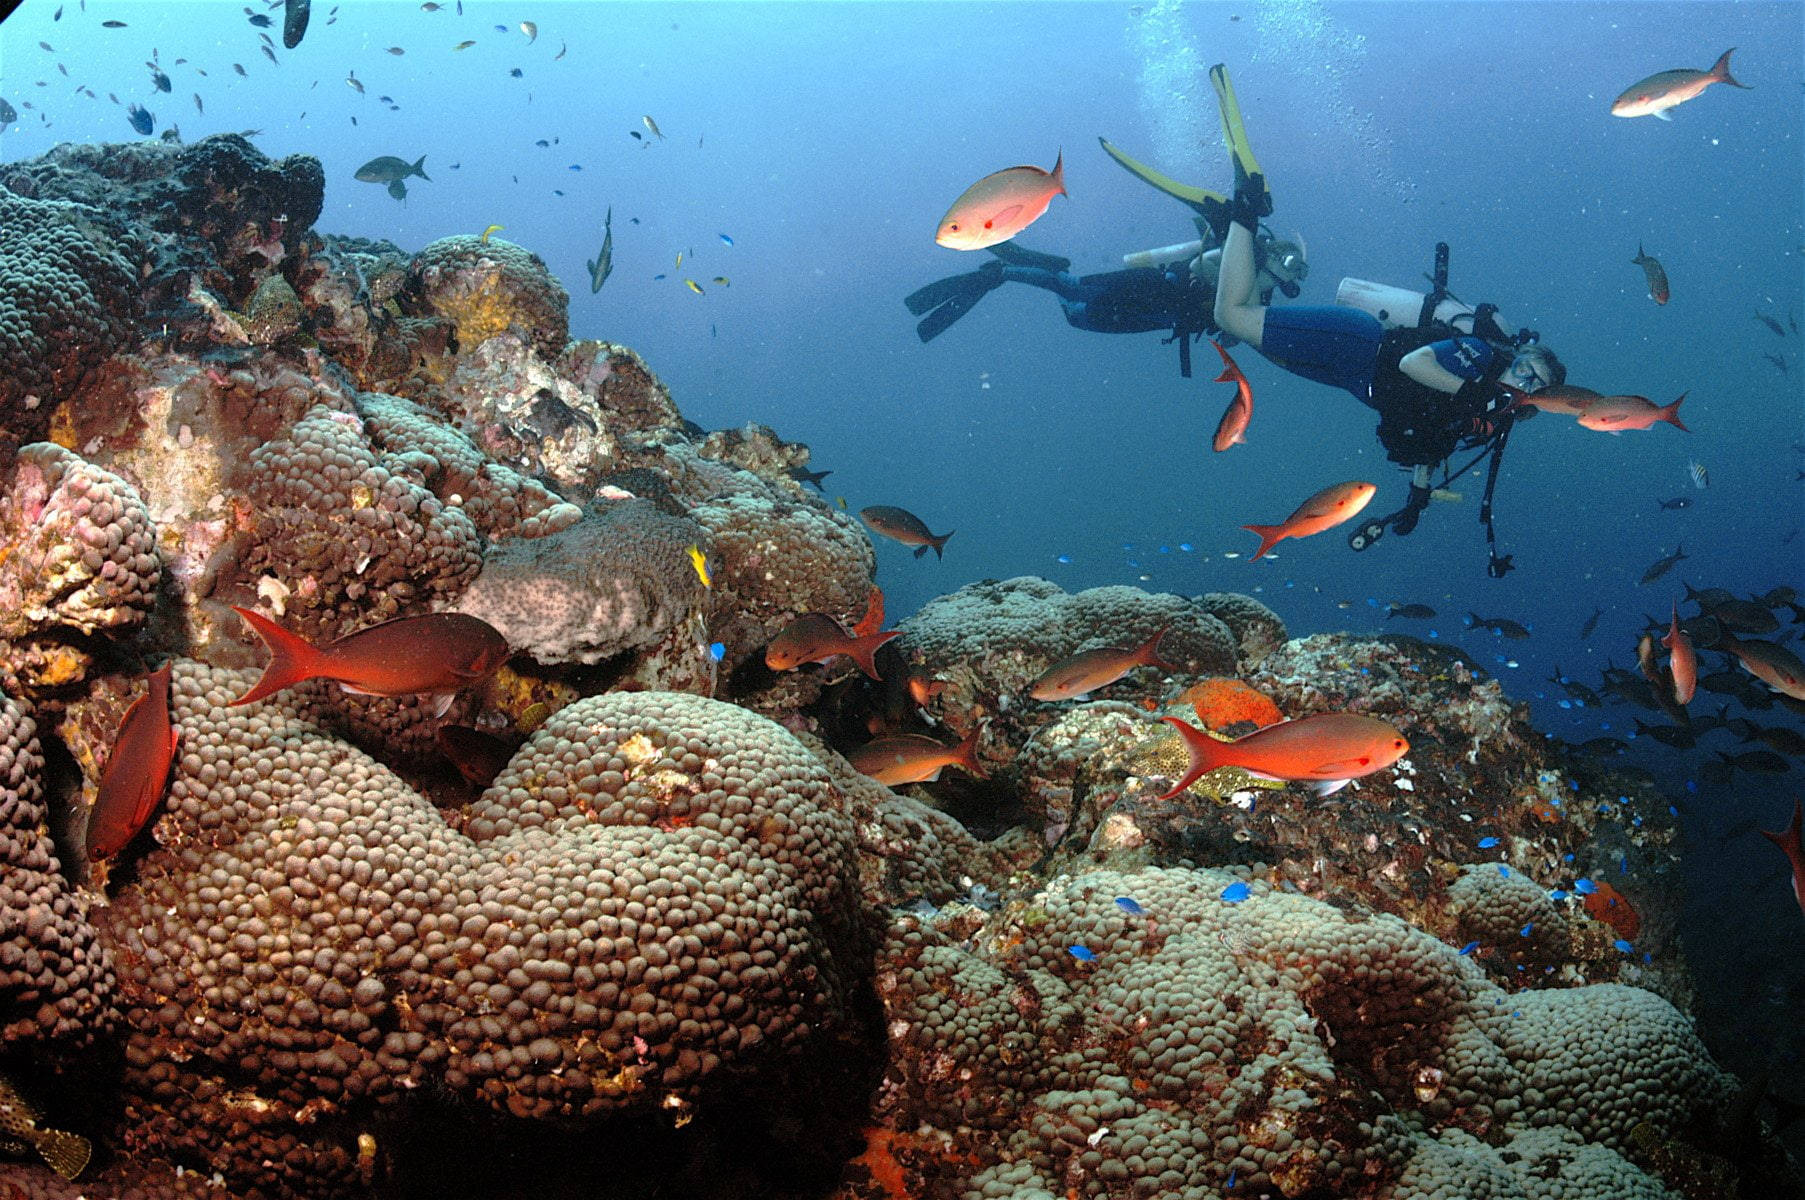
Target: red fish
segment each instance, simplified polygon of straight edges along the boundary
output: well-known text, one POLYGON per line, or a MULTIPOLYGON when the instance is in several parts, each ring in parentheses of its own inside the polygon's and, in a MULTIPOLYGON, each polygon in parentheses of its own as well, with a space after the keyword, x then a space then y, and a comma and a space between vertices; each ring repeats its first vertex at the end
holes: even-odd
POLYGON ((936 781, 944 767, 955 766, 970 774, 983 779, 985 773, 976 758, 976 746, 985 726, 981 724, 956 747, 948 747, 924 735, 910 734, 876 739, 849 752, 845 757, 858 771, 887 786, 936 781))
POLYGON ((911 512, 896 506, 866 506, 859 514, 868 526, 880 534, 906 545, 916 546, 914 557, 921 558, 931 546, 939 559, 943 557, 943 547, 956 531, 941 535, 932 534, 925 523, 911 512))
POLYGON ((948 686, 946 681, 932 676, 926 668, 918 663, 910 665, 906 672, 906 687, 909 695, 917 706, 924 708, 948 686))
POLYGON ((1149 665, 1170 672, 1179 669, 1158 656, 1158 647, 1170 626, 1162 628, 1140 646, 1133 648, 1103 647, 1080 652, 1053 664, 1030 685, 1027 693, 1034 699, 1048 701, 1080 698, 1119 679, 1138 666, 1149 665))
POLYGON ((831 616, 821 613, 807 613, 792 622, 767 644, 765 658, 767 666, 774 671, 791 670, 807 662, 824 663, 838 655, 848 656, 869 678, 882 681, 873 661, 877 648, 900 634, 897 630, 861 635, 850 634, 831 616))
POLYGON ((1726 632, 1720 639, 1717 648, 1729 651, 1737 657, 1745 669, 1777 691, 1793 699, 1805 701, 1805 664, 1792 651, 1777 643, 1759 639, 1739 639, 1726 632))
POLYGON ((1376 486, 1366 482, 1352 481, 1330 486, 1311 496, 1280 525, 1249 524, 1241 527, 1257 534, 1261 539, 1261 545, 1252 558, 1256 562, 1281 540, 1312 535, 1342 523, 1358 514, 1372 498, 1376 491, 1376 486))
POLYGON ((1792 865, 1793 873, 1793 890, 1801 911, 1805 913, 1805 844, 1802 840, 1802 832, 1805 828, 1805 817, 1802 813, 1800 801, 1795 801, 1795 810, 1787 829, 1781 833, 1761 830, 1762 835, 1781 848, 1792 865))
POLYGON ((447 723, 434 730, 434 739, 440 750, 461 776, 474 787, 487 788, 512 758, 519 745, 470 726, 447 723))
POLYGON ((1251 385, 1242 371, 1219 342, 1211 341, 1224 361, 1224 372, 1216 378, 1216 382, 1234 382, 1237 387, 1236 395, 1230 402, 1220 421, 1213 440, 1213 450, 1221 453, 1234 444, 1245 444, 1245 432, 1250 424, 1253 410, 1251 385))
POLYGON ((1678 624, 1676 603, 1672 609, 1670 631, 1662 640, 1662 645, 1670 650, 1669 670, 1672 676, 1675 700, 1681 705, 1687 705, 1695 693, 1697 677, 1697 657, 1690 640, 1678 624))
POLYGON ((1379 719, 1352 713, 1327 713, 1281 722, 1229 742, 1221 741, 1175 717, 1162 718, 1182 734, 1191 761, 1184 775, 1162 799, 1177 797, 1206 772, 1225 766, 1239 767, 1259 777, 1291 781, 1312 781, 1319 796, 1331 794, 1351 779, 1371 774, 1395 763, 1409 750, 1409 743, 1393 725, 1379 719))
POLYGON ((110 858, 124 848, 151 817, 164 794, 179 736, 171 721, 169 700, 171 665, 167 664, 149 677, 149 690, 127 709, 100 780, 97 797, 90 813, 86 839, 87 855, 92 862, 110 858))
POLYGON ((1589 429, 1616 434, 1626 430, 1648 429, 1655 423, 1665 421, 1686 432, 1691 432, 1679 419, 1678 410, 1687 393, 1683 393, 1667 406, 1659 406, 1644 397, 1631 395, 1601 397, 1578 416, 1578 424, 1589 429))
POLYGON ((1061 152, 1051 173, 1030 165, 1012 167, 987 175, 963 191, 939 223, 935 240, 940 246, 965 251, 979 250, 1009 240, 1044 214, 1054 196, 1066 194, 1061 152))
POLYGON ((1514 408, 1532 409, 1578 417, 1584 415, 1590 407, 1603 398, 1598 392, 1575 385, 1557 385, 1542 389, 1532 394, 1500 382, 1495 385, 1512 399, 1514 408))
POLYGON ((252 610, 233 608, 267 645, 272 655, 261 680, 232 705, 249 704, 306 680, 322 677, 339 683, 344 692, 384 696, 438 694, 441 713, 457 692, 481 680, 504 662, 510 653, 504 637, 484 620, 451 612, 399 618, 352 633, 320 648, 252 610))
POLYGON ((1663 120, 1671 120, 1666 110, 1697 97, 1712 83, 1725 83, 1738 88, 1748 89, 1730 76, 1729 61, 1735 47, 1723 53, 1710 70, 1676 69, 1659 72, 1633 84, 1613 101, 1611 111, 1614 116, 1629 118, 1651 115, 1663 120))

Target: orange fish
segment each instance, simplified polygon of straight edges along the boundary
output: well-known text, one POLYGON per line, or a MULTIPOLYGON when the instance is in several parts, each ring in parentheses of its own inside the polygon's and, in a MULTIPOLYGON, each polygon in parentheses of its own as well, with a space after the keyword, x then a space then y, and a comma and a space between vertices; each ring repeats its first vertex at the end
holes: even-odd
POLYGON ((1245 443, 1244 433, 1250 424, 1253 410, 1251 385, 1244 374, 1219 342, 1211 341, 1224 361, 1224 370, 1215 382, 1235 382, 1238 391, 1224 412, 1214 436, 1213 449, 1217 452, 1223 452, 1233 445, 1245 443))
POLYGON ((1311 496, 1280 525, 1249 524, 1241 527, 1257 534, 1261 539, 1261 544, 1252 561, 1262 559, 1272 547, 1283 539, 1307 536, 1318 533, 1349 520, 1360 512, 1376 493, 1376 486, 1366 482, 1352 481, 1330 486, 1311 496))
POLYGON ((1781 833, 1761 830, 1762 835, 1778 846, 1786 855, 1792 866, 1795 899, 1805 913, 1805 844, 1802 840, 1802 832, 1805 828, 1805 820, 1802 816, 1800 801, 1795 801, 1795 811, 1786 830, 1781 833))
POLYGON ((1171 673, 1179 669, 1158 656, 1158 647, 1169 627, 1163 627, 1137 648, 1102 647, 1079 652, 1050 666, 1029 686, 1028 693, 1034 699, 1048 701, 1082 698, 1095 690, 1111 684, 1138 666, 1154 666, 1171 673))
POLYGON ((476 617, 450 612, 399 618, 354 632, 320 648, 252 610, 233 608, 267 645, 272 655, 262 678, 246 694, 231 702, 234 706, 252 703, 308 679, 323 678, 338 682, 345 692, 384 696, 439 694, 438 712, 444 712, 457 692, 477 682, 501 665, 509 655, 508 643, 496 629, 476 617))
POLYGON ((868 526, 878 533, 906 545, 916 546, 914 557, 922 558, 929 547, 933 548, 938 558, 943 558, 943 546, 957 531, 950 531, 944 535, 933 535, 925 523, 911 512, 897 507, 880 505, 862 508, 859 515, 868 526))
POLYGON ((487 788, 512 758, 518 745, 470 726, 448 723, 434 730, 434 739, 440 750, 464 779, 474 787, 487 788))
POLYGON ((1394 726, 1379 719, 1352 713, 1327 713, 1281 722, 1229 742, 1220 741, 1176 717, 1162 718, 1182 734, 1191 761, 1184 775, 1162 799, 1177 797, 1206 772, 1225 766, 1239 767, 1261 778, 1291 781, 1311 781, 1318 795, 1332 794, 1348 781, 1386 768, 1408 753, 1409 743, 1394 726))
POLYGON ((164 793, 178 740, 177 730, 172 726, 169 701, 171 665, 166 664, 148 678, 149 690, 126 710, 100 781, 97 797, 90 812, 86 840, 87 855, 92 862, 107 859, 123 849, 152 816, 164 793))
POLYGON ((1525 408, 1578 417, 1584 415, 1589 408, 1603 398, 1597 391, 1574 385, 1557 385, 1542 389, 1532 394, 1500 382, 1495 385, 1512 398, 1514 408, 1525 408))
POLYGON ((845 756, 858 771, 887 786, 936 781, 944 767, 956 766, 969 774, 982 778, 985 774, 976 758, 976 748, 984 727, 982 723, 957 746, 950 748, 924 735, 912 734, 880 738, 852 750, 845 756))
POLYGON ((1683 393, 1667 406, 1659 406, 1642 396, 1628 395, 1602 397, 1578 416, 1578 424, 1589 429, 1616 434, 1626 430, 1648 429, 1655 423, 1665 421, 1686 432, 1691 432, 1679 419, 1678 410, 1687 393, 1683 393))
POLYGON ((1774 642, 1758 639, 1739 639, 1726 632, 1721 637, 1716 648, 1726 650, 1737 657, 1745 669, 1777 691, 1796 700, 1805 701, 1805 664, 1792 651, 1774 642))
POLYGON ((911 663, 906 672, 906 687, 911 698, 917 706, 924 708, 948 686, 946 681, 932 676, 921 664, 911 663))
POLYGON ((1676 603, 1672 609, 1670 631, 1662 640, 1662 645, 1670 650, 1669 670, 1672 675, 1675 701, 1682 706, 1688 704, 1695 693, 1697 676, 1697 657, 1690 640, 1678 624, 1676 603))
POLYGON ((939 223, 935 239, 940 246, 963 251, 979 250, 1009 240, 1044 214, 1054 196, 1066 194, 1061 152, 1051 173, 1030 165, 1012 167, 987 175, 963 191, 939 223))
POLYGON ((822 613, 807 613, 792 622, 766 645, 765 658, 767 666, 774 671, 791 670, 807 662, 824 663, 838 655, 846 655, 872 680, 882 680, 873 662, 877 648, 901 633, 896 630, 865 635, 851 635, 832 617, 822 613))
POLYGON ((1710 70, 1676 69, 1659 72, 1633 84, 1614 100, 1610 110, 1613 116, 1629 118, 1651 115, 1663 120, 1671 120, 1666 110, 1697 97, 1712 83, 1722 83, 1749 90, 1730 75, 1729 61, 1735 47, 1725 51, 1710 70))

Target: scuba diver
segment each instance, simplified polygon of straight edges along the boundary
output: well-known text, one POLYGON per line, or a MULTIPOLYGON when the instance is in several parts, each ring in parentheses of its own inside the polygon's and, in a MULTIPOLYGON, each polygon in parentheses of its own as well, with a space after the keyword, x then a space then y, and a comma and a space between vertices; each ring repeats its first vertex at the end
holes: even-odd
MULTIPOLYGON (((1055 293, 1068 324, 1078 329, 1103 333, 1134 333, 1169 330, 1179 349, 1181 376, 1191 377, 1190 345, 1195 338, 1221 334, 1213 319, 1218 264, 1229 225, 1230 202, 1220 195, 1176 182, 1131 158, 1104 139, 1099 139, 1106 152, 1137 177, 1195 209, 1199 239, 1124 256, 1124 269, 1082 276, 1072 275, 1070 260, 1005 242, 988 248, 995 258, 978 269, 931 283, 904 298, 910 312, 922 318, 916 329, 922 343, 933 340, 970 311, 986 295, 1006 282, 1022 283, 1055 293)), ((1254 278, 1264 304, 1275 290, 1294 298, 1309 270, 1302 240, 1280 240, 1262 226, 1254 242, 1254 278)))
POLYGON ((1513 567, 1511 556, 1497 553, 1492 504, 1499 463, 1514 421, 1531 410, 1516 408, 1504 385, 1529 394, 1564 382, 1567 370, 1532 330, 1508 331, 1493 305, 1465 306, 1447 291, 1447 245, 1438 244, 1431 292, 1425 295, 1344 279, 1335 305, 1270 307, 1258 291, 1256 241, 1261 219, 1273 211, 1270 191, 1247 142, 1237 102, 1222 64, 1210 69, 1236 177, 1213 312, 1217 325, 1290 373, 1346 390, 1381 415, 1377 434, 1391 461, 1412 472, 1405 506, 1387 516, 1362 523, 1348 539, 1353 550, 1366 550, 1389 530, 1403 536, 1413 531, 1431 498, 1488 455, 1490 460, 1480 516, 1488 538, 1488 574, 1499 579, 1513 567), (1465 448, 1479 453, 1458 470, 1449 470, 1448 459, 1465 448))

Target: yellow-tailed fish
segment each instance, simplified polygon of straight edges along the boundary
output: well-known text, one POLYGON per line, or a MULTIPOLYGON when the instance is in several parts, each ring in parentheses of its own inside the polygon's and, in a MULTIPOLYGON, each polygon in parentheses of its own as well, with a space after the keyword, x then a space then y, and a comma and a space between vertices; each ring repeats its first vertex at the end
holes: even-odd
POLYGON ((836 505, 843 511, 847 509, 847 502, 843 496, 836 496, 836 505))
POLYGON ((682 265, 684 257, 683 252, 679 251, 676 255, 674 269, 680 269, 682 265))
POLYGON ((685 279, 685 284, 690 290, 699 295, 704 294, 704 289, 692 279, 685 279))
POLYGON ((649 115, 642 116, 642 121, 646 128, 658 138, 662 140, 664 136, 653 118, 649 115))
POLYGON ((705 588, 712 588, 712 583, 708 569, 706 557, 696 544, 691 543, 687 548, 687 553, 694 569, 699 579, 705 588))
POLYGON ((483 231, 480 237, 480 244, 486 245, 493 233, 504 230, 505 226, 498 224, 489 224, 483 231))

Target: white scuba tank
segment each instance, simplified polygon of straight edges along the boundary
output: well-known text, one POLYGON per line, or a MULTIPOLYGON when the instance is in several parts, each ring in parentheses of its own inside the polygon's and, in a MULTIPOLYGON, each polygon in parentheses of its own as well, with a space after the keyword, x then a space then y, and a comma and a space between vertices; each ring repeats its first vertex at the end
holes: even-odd
MULTIPOLYGON (((1413 327, 1417 324, 1426 296, 1422 293, 1399 287, 1348 277, 1341 280, 1335 296, 1335 303, 1365 311, 1380 321, 1387 329, 1413 327)), ((1442 300, 1434 310, 1433 319, 1450 325, 1464 333, 1472 333, 1473 306, 1448 297, 1442 300)), ((1515 328, 1494 313, 1492 318, 1507 337, 1515 334, 1515 328)))
POLYGON ((1126 253, 1122 256, 1123 268, 1134 269, 1157 268, 1172 264, 1188 262, 1197 257, 1204 247, 1204 241, 1194 240, 1141 251, 1126 253))

